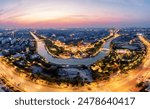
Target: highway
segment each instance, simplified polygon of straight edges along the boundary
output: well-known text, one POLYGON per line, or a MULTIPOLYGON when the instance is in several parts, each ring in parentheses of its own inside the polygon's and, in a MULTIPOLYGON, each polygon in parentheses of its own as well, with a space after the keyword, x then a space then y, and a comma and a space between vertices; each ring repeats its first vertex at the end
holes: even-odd
POLYGON ((58 91, 65 92, 80 92, 84 91, 97 92, 124 92, 139 91, 139 89, 135 87, 137 83, 141 77, 146 79, 146 78, 150 77, 150 43, 145 39, 141 36, 139 36, 139 38, 147 47, 147 53, 143 62, 140 66, 135 69, 131 70, 127 72, 129 74, 123 74, 117 75, 113 77, 108 81, 102 81, 94 82, 89 85, 86 85, 82 87, 77 87, 67 86, 64 84, 63 84, 60 86, 59 86, 54 83, 48 86, 49 85, 41 85, 40 83, 36 83, 27 79, 24 78, 26 77, 18 76, 16 73, 15 68, 2 61, 2 58, 0 58, 0 76, 1 78, 5 77, 7 80, 7 82, 17 89, 21 91, 30 92, 60 92, 58 91))

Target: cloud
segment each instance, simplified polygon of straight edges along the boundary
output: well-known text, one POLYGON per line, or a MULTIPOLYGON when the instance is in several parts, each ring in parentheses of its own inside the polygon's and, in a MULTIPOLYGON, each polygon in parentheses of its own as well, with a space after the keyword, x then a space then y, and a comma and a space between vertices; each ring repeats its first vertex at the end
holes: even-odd
POLYGON ((0 13, 3 12, 3 9, 0 9, 0 13))
POLYGON ((80 15, 76 14, 77 15, 71 15, 67 17, 76 18, 86 18, 90 16, 88 15, 82 15, 78 14, 80 15))
POLYGON ((123 22, 132 21, 131 23, 135 23, 133 21, 137 21, 139 18, 139 21, 144 21, 150 17, 150 14, 146 14, 149 12, 150 8, 148 5, 149 2, 150 4, 150 0, 42 0, 3 0, 0 4, 0 21, 7 22, 14 25, 18 23, 22 23, 26 24, 35 23, 35 25, 38 25, 38 23, 42 25, 46 25, 48 23, 55 25, 63 24, 67 23, 65 24, 71 25, 71 24, 75 25, 75 23, 84 24, 95 24, 93 25, 101 24, 101 22, 110 23, 114 23, 112 24, 123 22))
POLYGON ((1 7, 0 12, 0 20, 7 20, 12 19, 12 20, 17 17, 24 15, 25 13, 22 11, 20 10, 24 7, 23 6, 22 0, 17 1, 19 2, 11 3, 7 3, 3 6, 2 4, 2 6, 0 5, 1 6, 0 9, 1 7))
POLYGON ((3 15, 4 11, 3 9, 0 9, 0 15, 3 15))

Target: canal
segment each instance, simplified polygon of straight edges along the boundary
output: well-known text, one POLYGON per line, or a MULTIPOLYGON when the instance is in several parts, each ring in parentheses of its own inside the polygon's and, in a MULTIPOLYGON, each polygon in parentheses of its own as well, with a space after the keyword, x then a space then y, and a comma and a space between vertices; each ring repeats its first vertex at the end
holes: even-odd
POLYGON ((38 54, 45 58, 48 62, 59 65, 82 65, 89 66, 94 63, 98 60, 102 59, 109 53, 110 49, 109 50, 111 42, 114 38, 112 38, 108 40, 103 44, 102 49, 105 48, 103 49, 108 49, 108 51, 104 51, 106 50, 100 52, 99 54, 94 57, 92 57, 81 59, 77 59, 73 58, 69 59, 64 59, 56 58, 50 55, 47 50, 45 46, 45 42, 39 39, 38 38, 37 36, 32 33, 31 34, 35 39, 37 43, 37 50, 38 54))

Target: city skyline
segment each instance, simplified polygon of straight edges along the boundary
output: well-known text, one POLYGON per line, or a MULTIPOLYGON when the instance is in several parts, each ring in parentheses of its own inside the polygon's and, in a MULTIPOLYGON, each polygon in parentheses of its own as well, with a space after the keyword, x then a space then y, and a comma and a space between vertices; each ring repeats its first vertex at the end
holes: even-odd
POLYGON ((0 23, 1 27, 5 27, 26 28, 51 28, 64 27, 68 28, 75 27, 149 27, 150 23, 150 15, 148 14, 150 9, 149 5, 150 1, 148 0, 142 0, 144 1, 138 0, 93 0, 95 1, 89 0, 82 0, 84 1, 78 0, 43 0, 45 1, 37 0, 6 0, 4 1, 0 0, 0 23))

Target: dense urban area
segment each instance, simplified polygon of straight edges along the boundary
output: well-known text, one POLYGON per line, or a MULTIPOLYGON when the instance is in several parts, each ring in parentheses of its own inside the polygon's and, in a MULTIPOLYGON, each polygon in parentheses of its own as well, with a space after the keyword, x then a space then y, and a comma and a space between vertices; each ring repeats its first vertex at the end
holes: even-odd
POLYGON ((125 91, 140 91, 145 92, 150 91, 150 28, 122 28, 118 29, 112 28, 86 28, 58 29, 39 29, 35 30, 31 29, 12 29, 8 28, 6 29, 0 29, 0 91, 4 91, 8 92, 15 91, 31 92, 46 91, 118 91, 116 92, 125 91))

